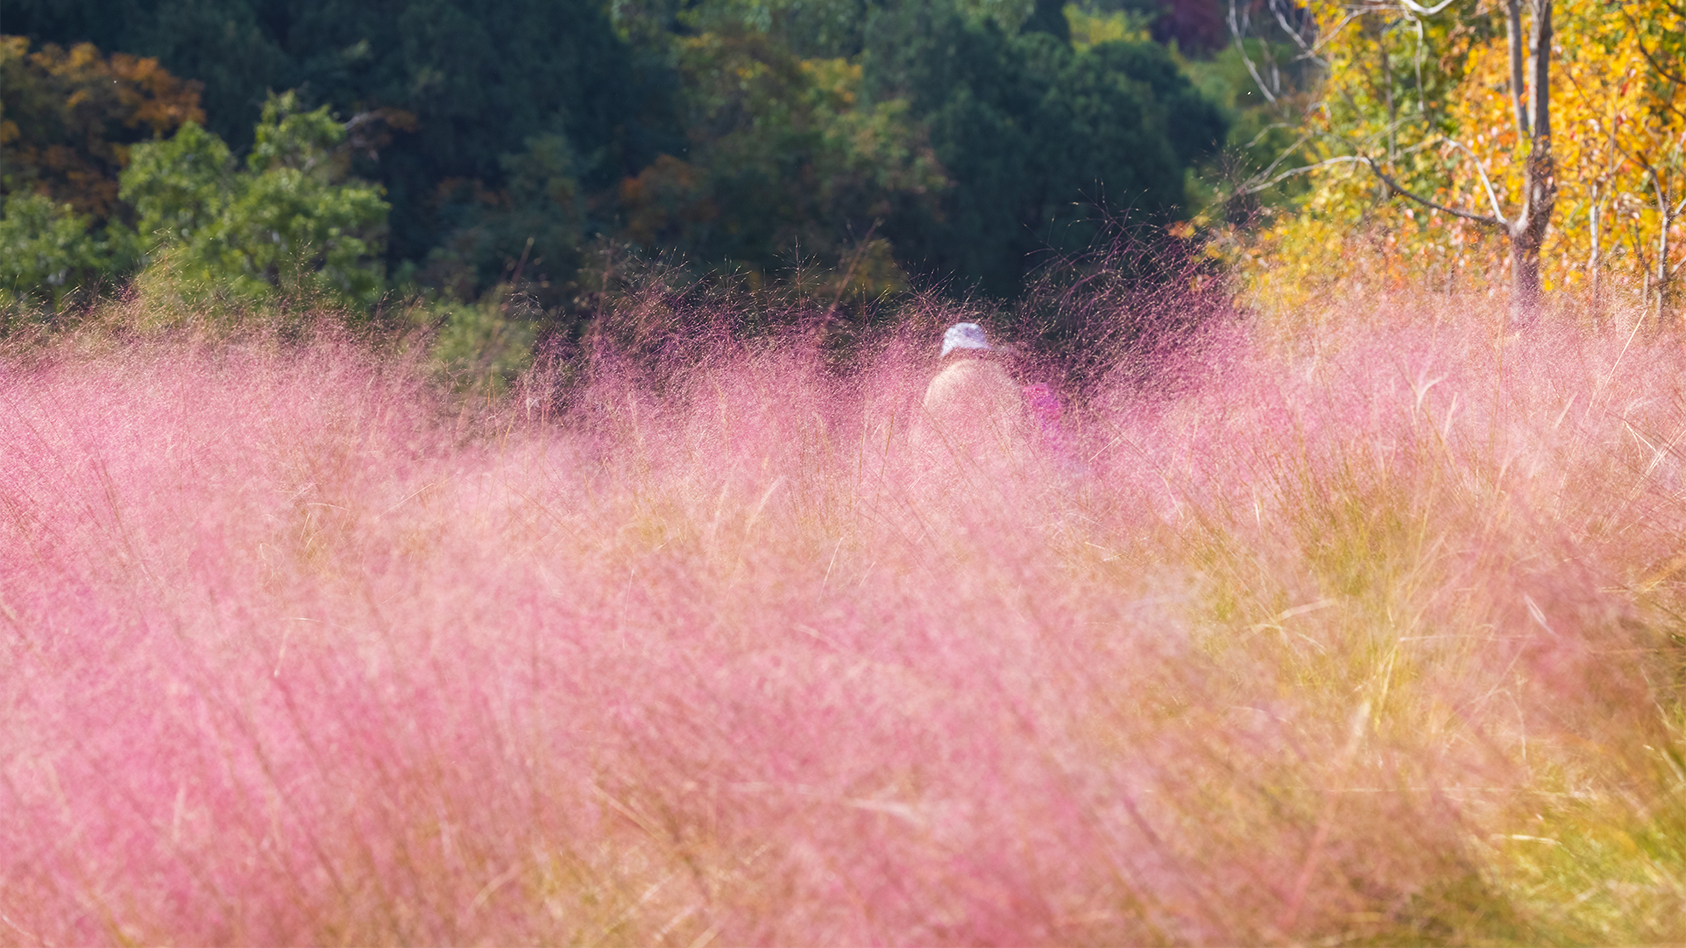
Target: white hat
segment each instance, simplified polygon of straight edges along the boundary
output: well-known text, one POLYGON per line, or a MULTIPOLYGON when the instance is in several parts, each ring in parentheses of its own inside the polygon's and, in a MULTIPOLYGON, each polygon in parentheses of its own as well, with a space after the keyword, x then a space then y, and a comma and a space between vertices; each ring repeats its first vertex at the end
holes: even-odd
POLYGON ((965 349, 988 350, 992 348, 987 342, 983 328, 976 323, 962 322, 949 327, 944 334, 942 352, 942 356, 947 356, 953 349, 965 349))

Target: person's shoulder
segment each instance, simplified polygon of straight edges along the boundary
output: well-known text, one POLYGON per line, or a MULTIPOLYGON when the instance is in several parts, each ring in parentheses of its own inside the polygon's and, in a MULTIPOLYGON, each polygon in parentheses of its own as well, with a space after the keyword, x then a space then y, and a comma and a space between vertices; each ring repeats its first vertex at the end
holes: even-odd
POLYGON ((999 362, 992 360, 979 360, 979 377, 987 379, 990 384, 1011 386, 1016 392, 1019 387, 1005 367, 999 362))
POLYGON ((927 388, 928 393, 945 391, 965 384, 972 374, 973 360, 958 359, 951 361, 941 369, 931 380, 927 388))
POLYGON ((945 366, 932 380, 927 389, 933 391, 958 388, 998 387, 1009 386, 1017 390, 1017 385, 1003 367, 994 361, 982 359, 958 359, 945 366))
POLYGON ((927 411, 942 412, 957 410, 972 412, 981 410, 989 412, 1006 410, 1019 401, 1019 387, 1004 368, 992 361, 976 359, 962 359, 945 366, 928 384, 923 402, 927 411))

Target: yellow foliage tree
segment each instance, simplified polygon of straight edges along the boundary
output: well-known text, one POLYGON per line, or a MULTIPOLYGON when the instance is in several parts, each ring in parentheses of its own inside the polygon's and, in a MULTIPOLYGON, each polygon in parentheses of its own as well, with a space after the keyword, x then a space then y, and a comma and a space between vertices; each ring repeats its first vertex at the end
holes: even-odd
MULTIPOLYGON (((1304 164, 1285 172, 1315 174, 1317 184, 1306 201, 1236 245, 1255 288, 1289 304, 1351 277, 1359 257, 1385 285, 1492 289, 1507 269, 1515 311, 1531 311, 1536 291, 1576 290, 1600 306, 1613 287, 1625 287, 1643 299, 1659 326, 1673 319, 1686 252, 1686 38, 1686 7, 1664 0, 1611 3, 1588 0, 1457 0, 1426 8, 1408 0, 1356 8, 1317 0, 1300 46, 1321 67, 1321 81, 1297 104, 1304 164)), ((1241 186, 1257 190, 1280 179, 1266 175, 1241 186)))

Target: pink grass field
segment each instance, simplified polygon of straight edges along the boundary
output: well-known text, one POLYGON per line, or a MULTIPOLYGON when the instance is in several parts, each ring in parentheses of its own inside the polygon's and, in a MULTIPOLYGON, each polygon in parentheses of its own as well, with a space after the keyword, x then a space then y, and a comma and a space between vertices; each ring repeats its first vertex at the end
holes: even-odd
POLYGON ((1509 339, 1481 312, 1360 312, 1314 338, 1228 326, 1191 352, 1175 396, 1103 377, 1066 396, 1065 432, 1080 462, 943 482, 905 447, 936 349, 921 335, 886 336, 846 371, 799 342, 698 344, 652 371, 604 355, 554 404, 531 379, 503 401, 454 401, 414 361, 336 336, 81 335, 0 355, 0 944, 1043 944, 1650 941, 1686 939, 1686 774, 1681 773, 1682 576, 1686 576, 1686 351, 1679 337, 1551 322, 1509 339))

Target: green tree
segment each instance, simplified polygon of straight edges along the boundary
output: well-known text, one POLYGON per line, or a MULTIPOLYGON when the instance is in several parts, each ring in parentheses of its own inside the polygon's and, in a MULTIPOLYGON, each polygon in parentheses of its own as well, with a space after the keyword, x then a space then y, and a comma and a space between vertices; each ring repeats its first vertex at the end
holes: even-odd
POLYGON ((687 161, 671 155, 623 183, 620 194, 627 236, 649 248, 678 247, 705 261, 731 263, 764 272, 791 264, 800 254, 830 263, 855 250, 883 221, 931 203, 946 183, 903 99, 865 100, 861 67, 844 59, 802 59, 763 33, 738 32, 685 37, 677 44, 690 142, 687 161))
MULTIPOLYGON (((392 208, 387 263, 423 262, 435 247, 477 238, 452 234, 457 228, 483 226, 488 193, 513 206, 508 159, 526 154, 529 140, 561 135, 576 154, 574 176, 585 194, 612 195, 622 177, 635 174, 661 153, 684 154, 670 109, 677 84, 661 50, 639 50, 616 34, 598 0, 216 0, 5 0, 6 27, 40 41, 85 41, 156 58, 173 73, 205 83, 205 124, 239 154, 249 147, 267 89, 297 88, 306 106, 327 105, 351 122, 355 174, 381 185, 392 208)), ((613 202, 586 202, 589 229, 604 229, 614 221, 590 216, 591 207, 612 215, 613 202)), ((494 280, 501 264, 477 269, 481 280, 494 280)))
POLYGON ((336 150, 346 130, 329 115, 327 107, 302 112, 293 93, 271 97, 264 107, 245 170, 237 169, 223 140, 191 122, 168 141, 136 146, 130 166, 123 172, 121 197, 135 207, 143 241, 157 241, 149 250, 150 257, 166 256, 184 279, 208 293, 246 299, 263 299, 277 292, 324 296, 351 306, 369 307, 383 289, 383 270, 379 257, 388 206, 374 186, 347 178, 344 153, 336 150))
POLYGON ((171 76, 155 61, 117 53, 108 57, 86 42, 67 49, 52 45, 31 52, 26 37, 0 37, 0 270, 0 305, 63 309, 69 302, 86 299, 85 291, 121 276, 134 264, 137 246, 124 220, 128 213, 118 200, 118 174, 128 162, 132 145, 173 132, 185 122, 203 118, 196 85, 171 76))
POLYGON ((39 306, 60 310, 68 298, 107 277, 133 255, 132 242, 120 228, 104 238, 92 229, 89 216, 77 213, 70 204, 59 204, 40 194, 25 192, 5 196, 0 221, 0 307, 39 306))
POLYGON ((530 138, 524 151, 502 158, 506 187, 496 192, 465 182, 458 186, 467 194, 448 203, 454 215, 446 241, 430 253, 423 275, 427 284, 443 289, 459 300, 472 300, 486 288, 509 283, 532 295, 541 307, 552 308, 565 304, 572 275, 577 271, 587 232, 586 196, 578 179, 579 160, 567 139, 558 133, 530 138))
MULTIPOLYGON (((872 272, 895 275, 890 253, 929 274, 1002 296, 1014 294, 1037 251, 1081 249, 1109 215, 1160 222, 1187 213, 1189 169, 1206 161, 1224 135, 1222 114, 1191 87, 1171 55, 1150 42, 1072 50, 1067 17, 1053 0, 547 0, 7 0, 7 25, 40 40, 92 39, 158 58, 164 66, 207 83, 205 127, 241 156, 249 147, 265 88, 302 88, 306 106, 328 105, 348 118, 344 173, 380 183, 391 209, 385 262, 464 299, 476 299, 516 273, 556 289, 569 283, 583 243, 605 232, 716 263, 769 271, 797 258, 857 260, 871 244, 872 272)), ((258 283, 279 280, 250 248, 241 252, 258 283)))
POLYGON ((907 97, 913 116, 925 122, 935 154, 953 184, 934 212, 894 220, 887 233, 903 255, 930 274, 954 278, 996 296, 1015 296, 1039 251, 1079 252, 1118 218, 1164 222, 1186 211, 1188 169, 1213 155, 1225 139, 1226 117, 1188 81, 1165 49, 1151 42, 1108 42, 1078 52, 1045 31, 1009 36, 993 20, 969 20, 950 4, 937 2, 887 9, 869 25, 864 59, 869 93, 878 98, 907 97))

